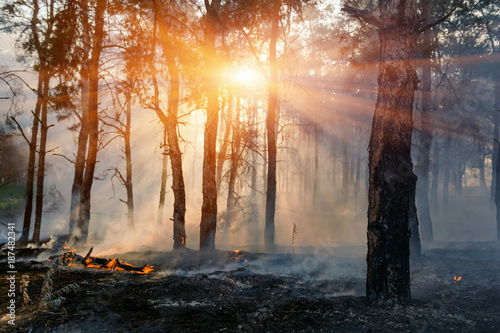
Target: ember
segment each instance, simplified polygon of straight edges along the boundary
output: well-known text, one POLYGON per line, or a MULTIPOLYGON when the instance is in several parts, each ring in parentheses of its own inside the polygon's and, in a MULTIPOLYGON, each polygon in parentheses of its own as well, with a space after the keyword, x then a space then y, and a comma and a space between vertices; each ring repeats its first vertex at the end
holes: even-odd
POLYGON ((91 255, 93 248, 91 248, 85 258, 75 253, 76 249, 74 249, 59 256, 52 256, 48 258, 55 261, 56 264, 63 266, 81 265, 87 268, 92 268, 108 270, 126 271, 131 273, 148 274, 154 270, 154 266, 148 265, 147 264, 141 267, 136 267, 130 264, 123 262, 116 258, 110 259, 102 258, 91 255))
POLYGON ((457 282, 461 280, 462 279, 459 275, 459 277, 455 276, 454 279, 454 281, 458 281, 457 282))

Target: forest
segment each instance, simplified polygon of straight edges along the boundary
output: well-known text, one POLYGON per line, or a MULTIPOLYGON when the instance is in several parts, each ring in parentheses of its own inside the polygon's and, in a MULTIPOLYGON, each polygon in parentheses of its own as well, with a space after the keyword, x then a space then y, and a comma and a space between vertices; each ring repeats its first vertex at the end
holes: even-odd
POLYGON ((16 273, 17 328, 4 316, 1 324, 20 332, 66 329, 94 332, 96 327, 112 331, 234 331, 436 332, 466 329, 481 332, 496 331, 500 282, 500 3, 491 0, 72 0, 3 0, 0 4, 0 263, 16 273))

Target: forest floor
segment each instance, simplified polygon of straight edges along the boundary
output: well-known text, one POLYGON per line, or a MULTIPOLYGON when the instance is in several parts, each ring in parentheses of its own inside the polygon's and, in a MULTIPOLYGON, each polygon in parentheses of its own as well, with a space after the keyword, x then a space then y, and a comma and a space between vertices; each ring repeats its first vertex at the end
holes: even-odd
MULTIPOLYGON (((2 316, 1 331, 9 332, 283 332, 498 332, 500 324, 500 247, 496 242, 439 244, 420 259, 412 262, 412 301, 408 306, 369 304, 365 301, 365 260, 356 250, 342 249, 311 249, 310 254, 275 254, 269 255, 247 252, 218 251, 217 255, 205 256, 196 251, 187 250, 181 253, 145 251, 115 255, 135 265, 152 264, 156 270, 148 275, 77 267, 56 267, 52 279, 53 292, 72 283, 78 283, 79 289, 67 295, 57 311, 42 311, 38 307, 44 276, 53 264, 46 253, 31 258, 19 252, 17 260, 17 278, 28 274, 29 282, 28 292, 32 301, 31 307, 24 306, 21 295, 17 292, 15 329, 6 323, 7 317, 2 316)), ((2 315, 6 312, 8 281, 3 277, 0 282, 1 292, 2 315)), ((2 253, 0 265, 7 265, 2 253)))

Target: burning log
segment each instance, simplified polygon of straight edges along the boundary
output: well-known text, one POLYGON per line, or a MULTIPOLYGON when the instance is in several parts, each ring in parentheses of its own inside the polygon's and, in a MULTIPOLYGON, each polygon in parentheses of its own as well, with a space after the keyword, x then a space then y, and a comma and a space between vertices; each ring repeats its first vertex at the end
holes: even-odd
POLYGON ((146 274, 152 272, 155 267, 147 264, 141 267, 134 266, 130 264, 123 262, 116 258, 110 259, 91 256, 93 249, 92 247, 84 258, 76 253, 76 249, 73 249, 58 256, 52 256, 48 259, 55 260, 55 264, 63 266, 82 265, 85 267, 90 268, 109 270, 125 271, 133 273, 146 274))

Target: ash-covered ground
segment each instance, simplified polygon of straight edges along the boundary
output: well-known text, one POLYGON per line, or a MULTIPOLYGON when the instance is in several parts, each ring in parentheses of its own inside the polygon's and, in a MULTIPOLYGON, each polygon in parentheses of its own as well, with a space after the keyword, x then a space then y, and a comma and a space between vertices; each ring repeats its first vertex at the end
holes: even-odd
MULTIPOLYGON (((386 304, 368 304, 365 300, 365 272, 364 249, 360 247, 342 247, 330 249, 309 249, 309 254, 263 254, 248 252, 218 251, 216 255, 203 255, 196 251, 187 250, 180 253, 147 251, 112 255, 135 265, 151 264, 155 266, 155 272, 145 275, 77 267, 57 267, 52 275, 52 288, 54 292, 72 283, 77 283, 79 287, 75 292, 68 293, 57 311, 43 311, 38 308, 44 276, 52 264, 46 252, 37 257, 29 257, 19 252, 16 276, 29 275, 28 293, 32 302, 29 308, 23 304, 22 294, 17 293, 16 328, 6 324, 6 317, 2 317, 2 331, 25 332, 280 332, 498 332, 500 328, 500 248, 499 243, 471 243, 437 244, 420 259, 412 261, 412 303, 406 307, 386 304)), ((2 279, 1 284, 2 316, 5 312, 7 281, 2 279)))

